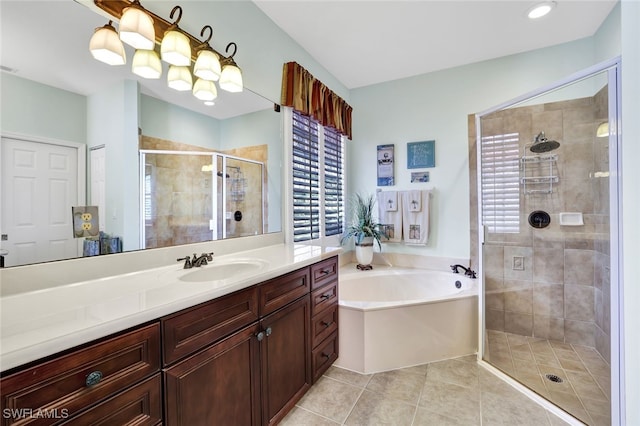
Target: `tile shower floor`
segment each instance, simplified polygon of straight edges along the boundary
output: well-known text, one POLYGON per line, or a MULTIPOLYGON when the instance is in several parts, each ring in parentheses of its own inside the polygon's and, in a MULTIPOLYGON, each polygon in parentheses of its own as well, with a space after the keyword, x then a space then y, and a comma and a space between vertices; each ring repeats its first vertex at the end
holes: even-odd
POLYGON ((475 355, 369 375, 363 375, 332 366, 314 385, 280 424, 290 426, 311 425, 431 425, 435 426, 466 425, 556 426, 565 424, 564 422, 477 364, 475 355))
POLYGON ((528 337, 496 331, 487 330, 489 351, 484 358, 495 366, 565 410, 588 425, 610 425, 610 366, 595 349, 586 346, 574 345, 543 339, 528 337), (554 382, 544 376, 551 375, 560 378, 562 382, 554 382))

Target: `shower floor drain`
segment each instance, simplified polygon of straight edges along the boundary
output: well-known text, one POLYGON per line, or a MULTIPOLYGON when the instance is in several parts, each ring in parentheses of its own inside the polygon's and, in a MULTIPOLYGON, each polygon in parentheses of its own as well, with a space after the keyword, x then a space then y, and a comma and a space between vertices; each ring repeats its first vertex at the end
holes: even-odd
POLYGON ((560 377, 556 375, 552 374, 546 374, 545 376, 547 380, 548 380, 555 383, 563 383, 563 379, 560 377))

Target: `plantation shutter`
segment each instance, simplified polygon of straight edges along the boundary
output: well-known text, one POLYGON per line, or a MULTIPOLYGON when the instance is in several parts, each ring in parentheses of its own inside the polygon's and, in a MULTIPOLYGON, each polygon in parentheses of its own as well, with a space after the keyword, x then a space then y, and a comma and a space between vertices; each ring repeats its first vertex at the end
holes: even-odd
POLYGON ((494 233, 519 233, 520 209, 519 152, 519 133, 511 133, 501 135, 485 136, 481 137, 481 150, 482 220, 484 225, 488 227, 488 231, 494 233))
POLYGON ((337 235, 342 233, 343 229, 343 161, 342 138, 335 129, 324 127, 324 200, 325 236, 337 235))
POLYGON ((293 110, 293 121, 293 230, 295 242, 311 240, 319 238, 319 231, 320 215, 319 206, 318 123, 311 118, 293 110))

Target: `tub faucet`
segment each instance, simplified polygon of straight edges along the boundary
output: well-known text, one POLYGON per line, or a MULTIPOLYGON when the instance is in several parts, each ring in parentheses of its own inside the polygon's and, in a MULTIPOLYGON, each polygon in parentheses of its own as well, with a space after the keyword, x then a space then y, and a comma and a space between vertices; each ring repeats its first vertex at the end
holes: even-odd
POLYGON ((191 263, 193 267, 198 267, 209 264, 208 263, 208 261, 212 261, 212 256, 214 253, 213 252, 209 253, 204 253, 199 256, 198 256, 194 253, 191 263))
POLYGON ((465 271, 464 272, 465 276, 467 276, 471 278, 476 278, 476 272, 469 268, 464 267, 463 265, 456 264, 454 265, 450 265, 451 268, 454 273, 459 273, 458 267, 465 271))

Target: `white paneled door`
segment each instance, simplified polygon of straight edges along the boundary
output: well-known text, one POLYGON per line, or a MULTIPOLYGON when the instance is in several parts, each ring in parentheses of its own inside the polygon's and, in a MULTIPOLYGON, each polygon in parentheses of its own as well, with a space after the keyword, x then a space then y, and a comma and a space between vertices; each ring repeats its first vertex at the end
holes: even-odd
POLYGON ((78 205, 78 149, 66 146, 1 137, 1 176, 2 180, 1 197, 1 236, 0 247, 9 252, 5 257, 5 266, 12 266, 77 257, 79 244, 73 239, 72 222, 72 206, 78 205))

